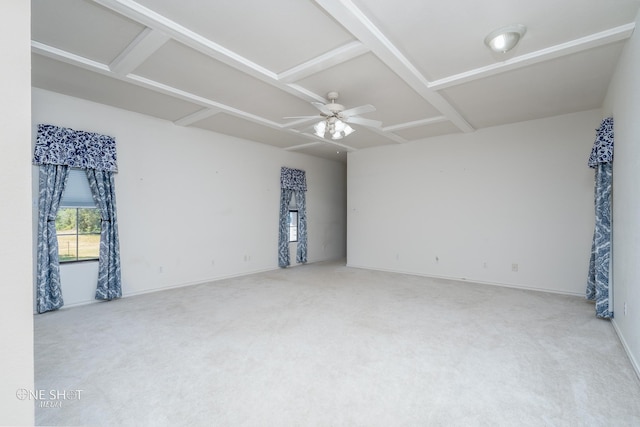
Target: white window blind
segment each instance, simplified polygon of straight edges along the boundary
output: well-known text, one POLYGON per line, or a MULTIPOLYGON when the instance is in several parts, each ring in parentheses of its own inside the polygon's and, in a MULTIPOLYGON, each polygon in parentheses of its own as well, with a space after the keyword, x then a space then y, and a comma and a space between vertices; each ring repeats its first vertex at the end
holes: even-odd
POLYGON ((69 172, 69 176, 63 194, 60 206, 63 207, 79 207, 92 208, 96 207, 91 192, 85 170, 72 168, 69 172))

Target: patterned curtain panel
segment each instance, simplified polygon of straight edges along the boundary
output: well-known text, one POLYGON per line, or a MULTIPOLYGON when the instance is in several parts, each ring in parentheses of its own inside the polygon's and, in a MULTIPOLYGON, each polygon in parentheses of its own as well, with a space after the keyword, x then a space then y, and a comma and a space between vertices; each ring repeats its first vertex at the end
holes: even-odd
POLYGON ((603 318, 614 318, 609 306, 609 271, 611 247, 612 179, 613 145, 614 140, 613 123, 613 118, 606 118, 598 129, 596 139, 588 163, 590 167, 595 169, 594 203, 595 207, 595 227, 592 246, 586 292, 586 299, 595 301, 597 316, 603 318))
POLYGON ((283 188, 281 191, 280 205, 279 226, 278 257, 278 267, 285 268, 290 265, 289 242, 289 206, 293 194, 293 190, 283 188))
POLYGON ((115 141, 112 137, 95 133, 75 130, 46 124, 39 124, 33 162, 36 165, 50 164, 61 165, 84 169, 92 169, 117 172, 116 151, 115 141))
POLYGON ((298 210, 298 238, 296 258, 296 263, 307 263, 307 230, 306 207, 306 196, 304 191, 296 191, 295 195, 296 197, 296 206, 298 210))
POLYGON ((36 281, 37 285, 36 294, 37 309, 38 313, 42 313, 60 308, 64 304, 61 292, 57 236, 55 222, 58 209, 69 174, 69 166, 46 164, 39 167, 39 210, 37 244, 37 276, 36 281))
POLYGON ((278 255, 278 267, 285 268, 290 265, 289 244, 289 227, 288 223, 289 213, 289 206, 292 196, 296 196, 296 206, 298 210, 298 220, 299 224, 298 233, 298 240, 296 258, 296 262, 301 263, 307 263, 307 230, 306 207, 305 193, 307 189, 305 171, 283 167, 281 169, 281 192, 280 205, 279 228, 278 255))
POLYGON ((92 169, 87 169, 86 172, 93 198, 101 214, 101 233, 99 255, 99 265, 97 289, 95 298, 99 300, 110 300, 122 297, 121 284, 121 274, 119 245, 114 178, 112 172, 92 169))

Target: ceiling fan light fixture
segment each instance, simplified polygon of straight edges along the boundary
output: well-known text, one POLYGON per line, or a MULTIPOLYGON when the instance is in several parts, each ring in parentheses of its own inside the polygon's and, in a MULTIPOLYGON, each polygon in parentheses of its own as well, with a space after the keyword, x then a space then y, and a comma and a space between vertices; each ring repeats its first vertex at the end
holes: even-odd
POLYGON ((496 30, 487 35, 484 41, 489 48, 495 52, 500 53, 505 53, 511 50, 515 47, 526 32, 526 27, 521 24, 514 24, 496 30))
MULTIPOLYGON (((356 115, 376 111, 374 106, 367 104, 345 110, 344 106, 336 103, 338 96, 338 92, 329 92, 326 97, 331 101, 326 104, 315 102, 310 103, 315 107, 320 110, 323 119, 313 125, 314 135, 324 139, 327 134, 334 140, 339 140, 351 134, 356 131, 347 122, 352 122, 361 125, 379 128, 382 122, 361 118, 356 115)), ((289 118, 303 119, 315 118, 312 116, 299 116, 295 117, 284 117, 289 118)))
POLYGON ((325 133, 326 129, 326 121, 323 120, 314 125, 315 134, 316 136, 324 138, 325 133))
POLYGON ((345 125, 345 129, 343 130, 344 136, 347 136, 356 131, 347 124, 345 125))
POLYGON ((325 119, 313 125, 314 133, 317 137, 323 138, 328 131, 330 136, 331 134, 331 139, 341 139, 348 135, 350 135, 356 130, 338 118, 332 116, 325 119))
POLYGON ((342 121, 338 119, 337 119, 334 124, 334 134, 335 132, 339 133, 343 132, 345 128, 348 125, 342 121))
POLYGON ((333 140, 338 140, 344 137, 349 135, 355 131, 353 128, 343 121, 336 117, 333 116, 319 122, 314 125, 315 135, 319 137, 324 138, 326 133, 328 132, 333 140))

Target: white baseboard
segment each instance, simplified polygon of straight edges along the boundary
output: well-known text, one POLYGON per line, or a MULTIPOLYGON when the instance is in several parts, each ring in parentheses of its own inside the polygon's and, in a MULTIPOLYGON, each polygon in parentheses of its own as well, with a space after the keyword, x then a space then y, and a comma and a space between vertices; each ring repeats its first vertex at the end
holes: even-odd
POLYGON ((269 268, 228 275, 188 282, 185 282, 164 287, 160 288, 155 288, 133 292, 123 294, 123 298, 157 292, 167 290, 210 283, 233 278, 257 274, 265 272, 278 270, 277 266, 276 268, 269 268))
POLYGON ((640 380, 640 365, 633 355, 629 347, 614 318, 611 322, 616 333, 624 349, 639 380, 640 380))
POLYGON ((571 292, 567 291, 561 291, 553 289, 534 287, 510 283, 490 282, 473 279, 462 278, 458 277, 443 276, 430 274, 409 272, 405 271, 389 269, 377 268, 347 264, 347 267, 363 269, 368 270, 388 272, 423 277, 456 281, 470 283, 503 287, 526 290, 558 294, 564 295, 585 297, 584 293, 571 292))

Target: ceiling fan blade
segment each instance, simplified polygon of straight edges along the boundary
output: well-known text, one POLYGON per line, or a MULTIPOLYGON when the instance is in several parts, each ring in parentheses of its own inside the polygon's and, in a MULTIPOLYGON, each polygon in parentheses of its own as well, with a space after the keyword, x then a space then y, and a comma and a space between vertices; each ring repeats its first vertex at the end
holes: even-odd
POLYGON ((333 115, 333 112, 327 108, 325 104, 318 102, 312 102, 310 103, 323 113, 329 116, 333 115))
POLYGON ((367 104, 368 105, 363 105, 361 106, 348 109, 341 112, 342 115, 347 116, 359 115, 362 114, 376 111, 376 109, 373 105, 367 104))
POLYGON ((319 116, 289 116, 287 117, 283 117, 283 119, 310 119, 308 120, 315 119, 321 119, 321 117, 319 116))
POLYGON ((343 120, 347 122, 348 123, 352 123, 370 127, 374 127, 378 128, 381 127, 382 123, 381 121, 374 120, 362 118, 360 117, 348 117, 343 120))

